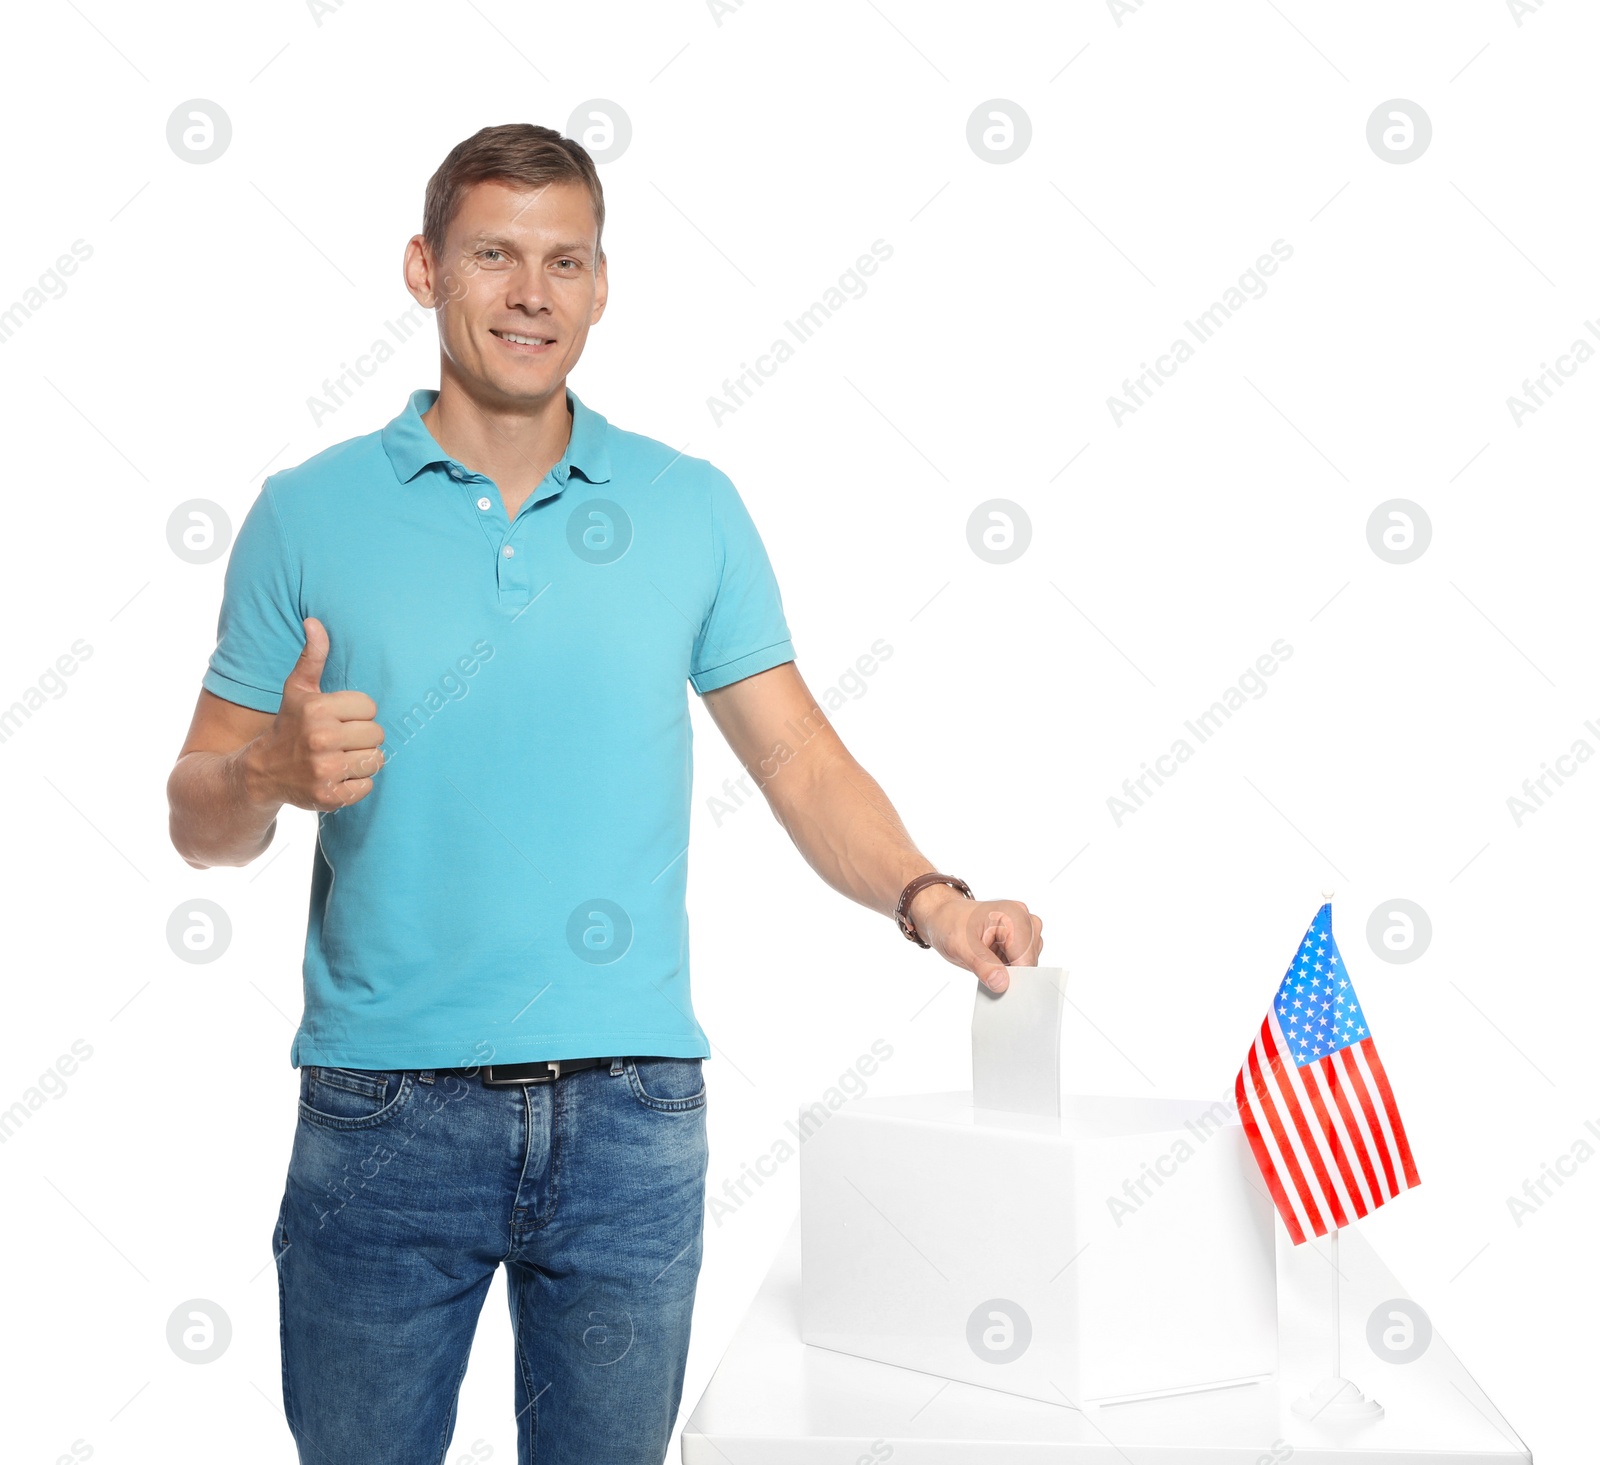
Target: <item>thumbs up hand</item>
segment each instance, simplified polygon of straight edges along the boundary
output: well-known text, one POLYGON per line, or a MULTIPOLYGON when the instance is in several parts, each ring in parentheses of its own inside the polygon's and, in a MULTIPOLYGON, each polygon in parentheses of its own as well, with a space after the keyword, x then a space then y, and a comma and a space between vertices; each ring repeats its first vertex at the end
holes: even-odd
POLYGON ((375 720, 376 704, 367 694, 353 690, 322 692, 321 681, 329 649, 328 633, 317 618, 304 619, 305 646, 284 684, 281 704, 270 730, 251 744, 246 766, 253 797, 262 802, 284 803, 320 812, 349 806, 371 793, 373 777, 382 766, 384 731, 375 720))

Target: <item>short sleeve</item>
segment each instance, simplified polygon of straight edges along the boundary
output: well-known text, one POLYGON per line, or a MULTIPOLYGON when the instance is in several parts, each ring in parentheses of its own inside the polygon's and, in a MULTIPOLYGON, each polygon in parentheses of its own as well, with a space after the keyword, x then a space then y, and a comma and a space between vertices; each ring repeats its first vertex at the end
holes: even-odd
POLYGON ((711 470, 711 504, 713 561, 718 578, 715 595, 695 641, 689 679, 697 694, 702 694, 795 659, 775 574, 756 527, 731 480, 719 470, 711 470))
POLYGON ((201 684, 220 698, 260 711, 276 713, 281 701, 283 684, 306 643, 299 609, 298 576, 271 492, 269 479, 248 511, 230 553, 218 623, 218 639, 201 684))

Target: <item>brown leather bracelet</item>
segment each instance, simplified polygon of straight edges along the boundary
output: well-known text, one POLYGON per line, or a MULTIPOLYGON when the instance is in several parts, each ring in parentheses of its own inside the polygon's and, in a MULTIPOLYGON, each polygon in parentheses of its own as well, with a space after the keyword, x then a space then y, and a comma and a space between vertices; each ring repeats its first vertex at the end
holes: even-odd
POLYGON ((910 902, 919 891, 930 885, 942 883, 952 886, 968 899, 975 899, 969 886, 960 878, 937 872, 928 872, 914 878, 906 885, 899 898, 894 914, 898 925, 905 936, 923 948, 928 948, 929 943, 921 937, 907 913, 910 902))

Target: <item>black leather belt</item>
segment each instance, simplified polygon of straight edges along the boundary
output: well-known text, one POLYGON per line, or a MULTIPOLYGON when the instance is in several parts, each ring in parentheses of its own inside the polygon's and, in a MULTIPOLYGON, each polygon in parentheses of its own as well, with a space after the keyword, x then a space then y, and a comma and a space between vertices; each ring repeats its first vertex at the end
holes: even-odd
POLYGON ((610 1057, 587 1057, 569 1060, 546 1060, 514 1064, 484 1065, 477 1068, 463 1068, 438 1071, 479 1077, 487 1087, 511 1087, 550 1082, 562 1076, 612 1062, 610 1057))

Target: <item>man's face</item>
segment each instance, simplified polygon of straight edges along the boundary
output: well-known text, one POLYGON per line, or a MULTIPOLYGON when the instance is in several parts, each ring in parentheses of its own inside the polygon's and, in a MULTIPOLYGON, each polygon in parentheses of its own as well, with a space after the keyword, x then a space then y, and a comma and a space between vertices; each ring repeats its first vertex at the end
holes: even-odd
POLYGON ((605 263, 595 259, 596 222, 587 188, 572 182, 533 186, 489 180, 470 187, 448 229, 444 258, 429 267, 418 240, 413 240, 406 259, 407 283, 421 302, 436 309, 442 350, 457 373, 509 403, 549 397, 580 358, 590 326, 601 318, 607 296, 605 263))

